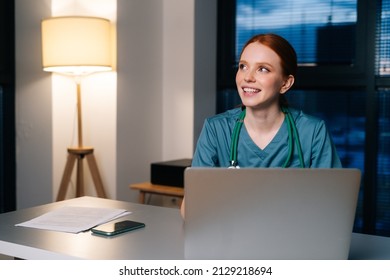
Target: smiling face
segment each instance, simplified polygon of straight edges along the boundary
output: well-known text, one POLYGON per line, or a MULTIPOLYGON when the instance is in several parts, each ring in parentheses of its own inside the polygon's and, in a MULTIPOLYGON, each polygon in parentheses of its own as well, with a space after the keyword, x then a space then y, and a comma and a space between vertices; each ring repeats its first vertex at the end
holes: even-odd
POLYGON ((248 108, 259 109, 269 108, 275 106, 279 106, 279 95, 287 92, 294 82, 294 77, 291 75, 287 76, 283 75, 283 70, 281 64, 281 60, 277 53, 270 48, 258 42, 253 42, 246 46, 241 55, 238 70, 236 76, 236 85, 243 105, 248 108))

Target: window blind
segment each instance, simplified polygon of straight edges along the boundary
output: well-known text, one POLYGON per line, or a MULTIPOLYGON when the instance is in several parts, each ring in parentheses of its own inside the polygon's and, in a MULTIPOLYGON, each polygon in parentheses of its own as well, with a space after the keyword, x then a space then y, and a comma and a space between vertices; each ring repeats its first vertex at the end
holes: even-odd
POLYGON ((379 130, 377 166, 377 191, 376 220, 375 225, 377 233, 383 235, 389 235, 390 223, 390 88, 383 88, 379 90, 379 130))
POLYGON ((381 3, 379 15, 377 21, 377 27, 378 31, 376 35, 377 40, 376 41, 376 51, 377 49, 376 58, 376 74, 382 76, 386 76, 390 75, 390 0, 382 0, 381 3))
POLYGON ((281 0, 277 1, 261 0, 236 0, 236 61, 237 61, 244 43, 252 36, 259 33, 275 33, 284 37, 291 43, 297 52, 299 65, 307 65, 340 64, 353 64, 355 59, 355 32, 357 17, 357 0, 281 0))
MULTIPOLYGON (((375 229, 378 234, 383 235, 389 235, 390 223, 390 108, 390 87, 380 87, 377 92, 379 108, 378 113, 378 145, 377 168, 377 181, 376 204, 376 214, 375 229)), ((390 0, 378 1, 377 23, 376 44, 376 74, 380 77, 388 77, 390 74, 390 0)))

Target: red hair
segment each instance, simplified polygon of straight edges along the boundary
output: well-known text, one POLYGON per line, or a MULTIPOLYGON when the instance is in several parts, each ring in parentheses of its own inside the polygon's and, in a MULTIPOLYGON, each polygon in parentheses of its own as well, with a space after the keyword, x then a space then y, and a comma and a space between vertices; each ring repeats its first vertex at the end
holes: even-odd
POLYGON ((241 56, 243 51, 249 44, 257 42, 270 48, 280 57, 283 73, 286 77, 292 75, 295 77, 297 70, 297 57, 296 53, 294 49, 288 41, 282 37, 278 35, 270 33, 271 34, 259 34, 254 36, 247 41, 244 46, 240 55, 241 56))

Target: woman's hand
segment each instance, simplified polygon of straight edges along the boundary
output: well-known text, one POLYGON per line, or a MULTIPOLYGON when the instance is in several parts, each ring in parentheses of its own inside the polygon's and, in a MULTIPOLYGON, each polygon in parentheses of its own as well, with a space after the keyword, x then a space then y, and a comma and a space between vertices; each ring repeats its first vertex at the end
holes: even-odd
POLYGON ((185 201, 184 196, 183 198, 180 210, 182 218, 184 219, 185 217, 185 201))

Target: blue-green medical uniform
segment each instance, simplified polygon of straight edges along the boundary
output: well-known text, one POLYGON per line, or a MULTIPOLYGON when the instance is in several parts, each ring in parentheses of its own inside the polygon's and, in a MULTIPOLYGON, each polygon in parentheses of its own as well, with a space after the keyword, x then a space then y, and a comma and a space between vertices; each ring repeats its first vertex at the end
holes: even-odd
MULTIPOLYGON (((230 160, 231 138, 235 124, 241 112, 241 108, 236 108, 206 119, 202 130, 198 140, 192 163, 192 167, 229 167, 230 160)), ((294 109, 289 108, 295 123, 298 133, 302 149, 305 167, 320 168, 341 168, 341 163, 333 142, 324 121, 294 109)), ((244 124, 241 129, 238 142, 237 155, 238 164, 241 168, 248 167, 282 167, 286 160, 289 149, 287 117, 274 138, 264 149, 260 149, 251 139, 244 124)), ((300 163, 296 144, 294 142, 293 153, 293 157, 290 163, 287 167, 300 167, 300 163)))

